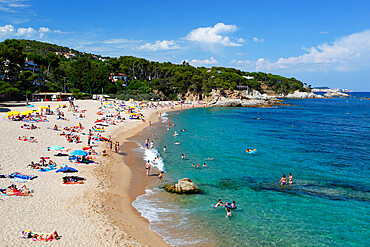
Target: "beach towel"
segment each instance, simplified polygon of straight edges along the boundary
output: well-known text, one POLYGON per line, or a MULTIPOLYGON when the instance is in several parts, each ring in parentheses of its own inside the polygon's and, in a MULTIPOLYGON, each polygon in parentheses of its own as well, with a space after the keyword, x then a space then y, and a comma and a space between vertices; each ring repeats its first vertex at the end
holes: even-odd
POLYGON ((57 168, 55 167, 46 167, 48 168, 35 169, 41 172, 45 172, 54 170, 57 168))
POLYGON ((18 178, 28 180, 32 180, 38 177, 39 176, 33 175, 24 175, 18 172, 16 172, 9 175, 12 178, 18 178))
POLYGON ((24 183, 30 180, 18 178, 10 178, 10 181, 13 182, 19 182, 24 183))

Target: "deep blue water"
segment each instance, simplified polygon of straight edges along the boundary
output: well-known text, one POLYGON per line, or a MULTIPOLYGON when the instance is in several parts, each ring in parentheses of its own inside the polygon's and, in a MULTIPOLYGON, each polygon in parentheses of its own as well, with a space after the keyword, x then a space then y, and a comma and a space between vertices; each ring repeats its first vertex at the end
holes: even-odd
POLYGON ((206 246, 210 245, 221 246, 364 246, 368 245, 370 237, 370 101, 359 97, 370 97, 369 93, 354 93, 352 98, 292 100, 285 100, 292 105, 267 108, 199 108, 170 114, 171 122, 175 123, 155 145, 164 159, 167 180, 173 181, 186 177, 190 178, 204 190, 200 195, 175 195, 169 194, 160 189, 150 189, 133 204, 151 223, 151 228, 159 233, 170 243, 177 246, 206 246), (224 208, 212 208, 219 198, 228 202, 235 200, 238 206, 229 220, 226 216, 224 208), (291 172, 294 178, 293 186, 280 186, 278 182, 283 174, 288 175, 291 172), (201 165, 205 162, 210 168, 195 168, 190 165, 194 163, 201 165), (248 148, 257 149, 257 153, 251 155, 244 152, 248 148), (163 154, 162 147, 167 145, 167 153, 163 154), (174 130, 178 131, 180 136, 173 137, 174 130), (181 161, 182 152, 187 157, 181 161), (174 145, 174 141, 179 141, 181 145, 174 145), (208 161, 209 156, 216 160, 208 161), (179 131, 185 128, 185 132, 179 131))

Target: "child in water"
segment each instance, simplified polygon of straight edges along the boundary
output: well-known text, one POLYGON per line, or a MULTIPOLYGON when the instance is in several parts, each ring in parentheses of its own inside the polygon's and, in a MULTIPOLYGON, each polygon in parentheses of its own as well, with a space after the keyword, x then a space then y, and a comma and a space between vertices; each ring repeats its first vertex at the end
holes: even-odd
POLYGON ((161 172, 158 178, 157 182, 162 182, 160 181, 165 180, 163 179, 164 171, 161 171, 161 172))
POLYGON ((226 208, 227 213, 226 217, 229 218, 232 216, 231 210, 228 208, 226 208))

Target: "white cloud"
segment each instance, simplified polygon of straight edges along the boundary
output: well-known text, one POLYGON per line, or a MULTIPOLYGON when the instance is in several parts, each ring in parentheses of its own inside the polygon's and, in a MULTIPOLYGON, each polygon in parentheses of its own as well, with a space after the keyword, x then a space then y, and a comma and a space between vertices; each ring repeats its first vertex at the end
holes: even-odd
POLYGON ((305 54, 295 57, 281 58, 275 62, 271 62, 261 57, 256 63, 256 70, 272 70, 281 69, 307 71, 352 71, 369 68, 370 66, 370 30, 365 31, 342 37, 334 42, 321 44, 316 47, 311 47, 305 54))
POLYGON ((264 42, 264 39, 262 38, 260 39, 256 37, 254 37, 253 40, 254 42, 259 43, 264 42))
POLYGON ((111 40, 107 40, 103 41, 103 43, 108 44, 118 44, 133 43, 141 42, 141 40, 136 40, 120 39, 109 39, 111 40))
POLYGON ((190 62, 188 63, 191 64, 193 66, 198 67, 202 66, 213 65, 218 64, 218 61, 213 57, 212 57, 209 59, 200 60, 194 59, 190 62))
POLYGON ((18 28, 16 32, 16 36, 26 37, 29 38, 36 34, 37 32, 36 30, 31 27, 27 27, 29 28, 18 28))
POLYGON ((222 36, 222 34, 235 32, 238 28, 234 25, 226 25, 223 23, 217 23, 216 25, 212 27, 208 27, 198 28, 191 31, 185 38, 186 39, 190 41, 206 44, 212 44, 226 46, 231 46, 233 47, 238 46, 242 46, 242 44, 240 44, 245 42, 245 39, 231 38, 227 36, 222 36), (236 40, 237 41, 232 41, 232 40, 236 40))
POLYGON ((329 32, 325 31, 321 31, 320 34, 327 34, 329 32))
POLYGON ((41 27, 37 30, 31 27, 23 28, 24 27, 17 28, 12 25, 7 25, 0 27, 0 37, 9 38, 17 37, 30 38, 38 36, 42 39, 44 37, 46 33, 63 33, 59 30, 52 30, 49 28, 45 27, 41 27))
POLYGON ((2 27, 0 25, 0 35, 2 36, 6 36, 10 34, 14 33, 15 29, 12 25, 6 25, 2 27))
POLYGON ((0 0, 0 11, 11 13, 15 13, 18 12, 19 9, 23 9, 29 7, 30 5, 26 3, 29 1, 23 0, 0 0))
POLYGON ((153 51, 170 50, 178 49, 181 47, 179 46, 178 46, 174 40, 169 41, 165 40, 161 41, 157 41, 153 44, 149 43, 147 43, 139 47, 140 50, 153 51))

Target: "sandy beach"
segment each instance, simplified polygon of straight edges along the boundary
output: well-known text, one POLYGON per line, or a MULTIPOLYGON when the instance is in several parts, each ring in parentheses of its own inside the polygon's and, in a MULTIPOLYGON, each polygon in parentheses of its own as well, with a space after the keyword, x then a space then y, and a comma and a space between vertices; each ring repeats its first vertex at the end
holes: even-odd
MULTIPOLYGON (((180 109, 180 105, 172 109, 167 107, 159 109, 144 109, 142 112, 147 122, 139 120, 128 120, 128 114, 121 113, 127 120, 105 128, 105 132, 99 133, 104 137, 111 137, 113 141, 120 141, 121 147, 118 154, 109 150, 107 142, 96 142, 92 144, 93 149, 100 153, 104 150, 108 150, 108 158, 99 155, 93 156, 94 161, 100 164, 78 165, 70 162, 67 156, 56 157, 54 151, 47 151, 47 147, 58 145, 71 150, 81 149, 87 145, 88 131, 101 116, 95 115, 101 106, 100 101, 86 100, 74 102, 78 107, 78 114, 82 113, 85 117, 81 118, 65 108, 61 109, 69 121, 57 120, 56 114, 47 116, 48 122, 33 123, 38 129, 29 130, 20 127, 26 122, 18 121, 9 121, 6 117, 6 111, 23 111, 31 109, 23 103, 1 103, 1 123, 0 154, 0 174, 10 174, 16 172, 29 175, 37 175, 37 178, 26 182, 14 182, 7 178, 0 178, 0 188, 4 189, 14 183, 18 188, 24 184, 33 191, 32 196, 11 196, 1 195, 0 199, 2 224, 0 225, 2 246, 25 246, 34 244, 32 239, 18 238, 20 232, 29 230, 34 232, 49 233, 56 230, 61 236, 60 240, 54 240, 52 245, 63 246, 163 246, 167 245, 160 236, 149 230, 148 222, 138 214, 131 204, 135 197, 143 192, 148 181, 145 178, 144 163, 142 171, 129 165, 135 160, 130 151, 134 144, 126 141, 147 127, 150 120, 153 123, 159 120, 159 113, 171 110, 180 109), (65 164, 79 170, 72 175, 87 178, 84 184, 63 185, 61 177, 71 174, 56 173, 55 170, 44 172, 26 168, 31 161, 38 162, 41 157, 50 157, 58 166, 65 164), (64 136, 60 136, 61 131, 52 130, 55 124, 60 127, 71 126, 77 126, 80 122, 84 128, 80 133, 81 143, 69 143, 64 136), (34 137, 38 142, 18 140, 21 136, 34 137)), ((47 106, 54 110, 56 105, 65 104, 69 102, 35 102, 33 110, 42 105, 47 106)), ((114 112, 113 107, 106 110, 114 112)))

